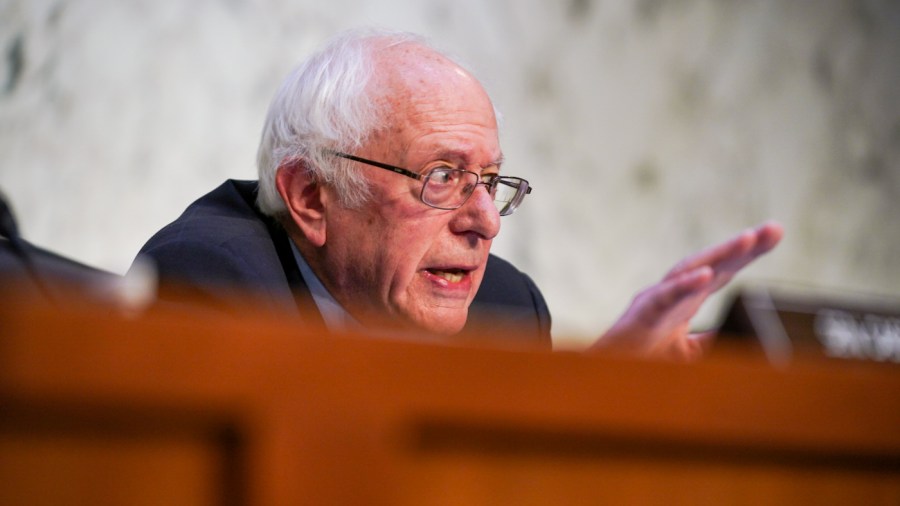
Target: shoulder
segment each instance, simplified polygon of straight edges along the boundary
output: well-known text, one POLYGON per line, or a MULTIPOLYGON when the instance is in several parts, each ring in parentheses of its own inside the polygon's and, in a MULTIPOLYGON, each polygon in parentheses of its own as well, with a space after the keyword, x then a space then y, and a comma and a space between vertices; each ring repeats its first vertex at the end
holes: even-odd
POLYGON ((150 239, 144 248, 152 248, 167 244, 193 240, 216 245, 221 245, 238 237, 250 235, 262 236, 267 234, 266 225, 261 214, 256 209, 254 202, 258 184, 254 181, 245 181, 229 180, 189 205, 177 219, 163 228, 150 239))
POLYGON ((544 297, 532 279, 509 262, 495 255, 490 255, 481 286, 470 308, 470 316, 467 328, 472 330, 501 325, 517 328, 529 341, 542 346, 550 347, 551 316, 544 297))
POLYGON ((259 249, 265 249, 271 242, 266 224, 256 212, 253 203, 255 196, 255 182, 229 180, 192 203, 177 219, 154 234, 142 248, 140 254, 153 260, 164 275, 174 272, 187 271, 192 273, 214 271, 223 268, 222 262, 229 260, 235 262, 231 269, 242 270, 241 260, 259 249))
POLYGON ((229 180, 190 205, 177 219, 163 228, 148 240, 139 253, 139 257, 152 263, 158 272, 161 284, 174 284, 196 291, 211 293, 228 289, 275 294, 281 299, 290 293, 278 249, 280 245, 280 228, 256 209, 255 202, 257 182, 229 180))

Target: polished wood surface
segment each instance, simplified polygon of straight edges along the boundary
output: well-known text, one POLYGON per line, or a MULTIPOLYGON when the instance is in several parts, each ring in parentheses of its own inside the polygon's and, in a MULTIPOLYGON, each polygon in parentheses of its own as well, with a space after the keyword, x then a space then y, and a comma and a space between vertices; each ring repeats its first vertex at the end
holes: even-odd
POLYGON ((5 298, 0 306, 0 504, 440 504, 900 504, 900 369, 888 364, 827 361, 796 363, 780 370, 738 349, 719 349, 708 359, 689 365, 492 346, 441 345, 326 335, 318 329, 303 329, 290 318, 242 316, 226 318, 203 312, 175 310, 128 317, 106 307, 66 305, 64 309, 5 298))

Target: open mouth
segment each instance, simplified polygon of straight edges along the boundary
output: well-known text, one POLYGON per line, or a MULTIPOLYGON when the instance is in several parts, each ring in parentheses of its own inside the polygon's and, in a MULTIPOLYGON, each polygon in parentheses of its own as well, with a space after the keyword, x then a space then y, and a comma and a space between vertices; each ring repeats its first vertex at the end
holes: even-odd
POLYGON ((430 268, 426 270, 433 275, 444 279, 451 283, 458 283, 463 280, 468 272, 467 270, 459 269, 438 269, 430 268))

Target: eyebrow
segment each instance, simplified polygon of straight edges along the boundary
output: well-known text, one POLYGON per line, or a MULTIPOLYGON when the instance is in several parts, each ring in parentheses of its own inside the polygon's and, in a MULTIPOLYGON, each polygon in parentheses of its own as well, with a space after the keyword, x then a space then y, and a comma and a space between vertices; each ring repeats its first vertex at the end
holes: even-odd
MULTIPOLYGON (((449 149, 438 152, 434 158, 436 160, 442 159, 451 160, 460 160, 465 161, 469 158, 468 151, 453 149, 449 149)), ((483 170, 492 167, 500 167, 503 163, 505 159, 502 153, 495 159, 484 166, 479 165, 479 168, 483 170)))

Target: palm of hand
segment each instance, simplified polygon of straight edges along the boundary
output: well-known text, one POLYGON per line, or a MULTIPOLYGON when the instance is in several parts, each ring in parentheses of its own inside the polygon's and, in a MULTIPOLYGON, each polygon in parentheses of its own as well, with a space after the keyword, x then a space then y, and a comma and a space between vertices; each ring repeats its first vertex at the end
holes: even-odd
POLYGON ((777 245, 783 234, 782 226, 771 222, 744 232, 729 240, 688 257, 675 266, 660 282, 647 288, 636 295, 628 309, 613 326, 592 348, 597 349, 616 349, 644 356, 682 360, 691 360, 700 357, 711 340, 712 333, 694 334, 689 333, 691 320, 707 297, 725 285, 745 266, 777 245))

